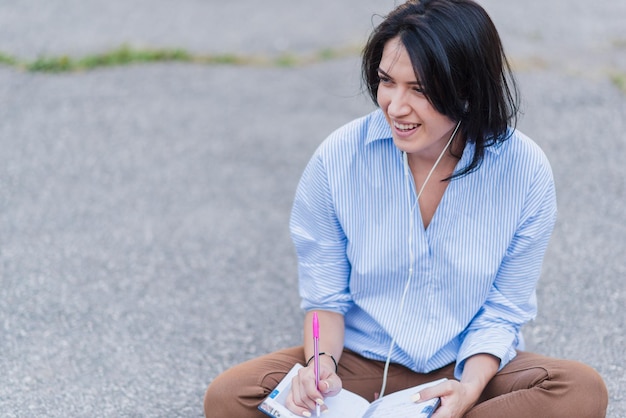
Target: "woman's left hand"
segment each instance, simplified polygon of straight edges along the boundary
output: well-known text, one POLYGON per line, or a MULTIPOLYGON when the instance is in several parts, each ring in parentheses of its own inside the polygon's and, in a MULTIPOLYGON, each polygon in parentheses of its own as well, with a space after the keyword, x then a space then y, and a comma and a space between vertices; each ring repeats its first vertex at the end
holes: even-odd
POLYGON ((454 418, 461 417, 473 407, 480 396, 480 392, 476 393, 476 388, 469 384, 465 384, 455 380, 448 380, 435 386, 424 389, 419 392, 419 400, 417 400, 417 393, 412 399, 418 403, 433 398, 439 397, 441 402, 439 407, 432 416, 432 418, 454 418))

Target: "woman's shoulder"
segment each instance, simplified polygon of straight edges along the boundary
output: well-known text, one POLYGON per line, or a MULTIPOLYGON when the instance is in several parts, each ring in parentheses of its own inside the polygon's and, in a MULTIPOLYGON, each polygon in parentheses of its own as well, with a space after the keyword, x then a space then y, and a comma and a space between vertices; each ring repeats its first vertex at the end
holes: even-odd
POLYGON ((547 156, 539 144, 518 129, 511 128, 507 134, 508 138, 506 140, 486 149, 499 159, 502 159, 510 164, 518 164, 540 166, 544 166, 549 167, 549 162, 547 156))

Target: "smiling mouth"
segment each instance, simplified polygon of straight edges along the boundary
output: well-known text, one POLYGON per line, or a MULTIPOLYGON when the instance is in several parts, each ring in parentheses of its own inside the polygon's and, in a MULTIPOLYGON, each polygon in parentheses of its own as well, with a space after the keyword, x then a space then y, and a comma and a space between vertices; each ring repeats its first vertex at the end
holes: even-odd
POLYGON ((406 132, 415 129, 421 125, 417 124, 405 124, 397 122, 394 122, 393 124, 395 128, 399 130, 399 131, 406 132))

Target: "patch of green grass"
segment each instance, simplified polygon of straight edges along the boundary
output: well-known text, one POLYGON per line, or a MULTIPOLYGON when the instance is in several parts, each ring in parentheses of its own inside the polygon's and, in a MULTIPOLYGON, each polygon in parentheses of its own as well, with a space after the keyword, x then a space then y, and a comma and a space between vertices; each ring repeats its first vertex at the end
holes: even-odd
POLYGON ((0 52, 0 64, 4 65, 15 66, 18 64, 16 59, 13 57, 9 55, 0 52))
POLYGON ((299 65, 302 63, 302 59, 299 57, 289 53, 284 53, 279 56, 274 60, 274 64, 279 67, 294 67, 299 65))
POLYGON ((103 54, 87 56, 81 59, 76 62, 76 69, 83 70, 87 70, 100 67, 105 67, 127 65, 137 63, 164 62, 169 61, 178 61, 187 62, 192 60, 192 55, 186 51, 179 49, 165 49, 151 50, 133 49, 125 45, 117 49, 103 54))
POLYGON ((55 73, 69 71, 73 69, 74 65, 71 59, 67 56, 63 56, 59 57, 41 57, 30 63, 27 63, 25 66, 28 71, 35 72, 53 72, 55 73))
POLYGON ((623 93, 626 93, 626 73, 613 73, 611 76, 611 80, 615 86, 616 85, 623 93))
POLYGON ((223 54, 219 55, 209 56, 197 59, 197 61, 209 64, 232 65, 243 65, 245 60, 241 57, 234 54, 223 54))
POLYGON ((317 57, 316 61, 327 61, 349 57, 354 56, 359 56, 362 48, 359 46, 354 45, 341 48, 326 48, 321 50, 317 53, 317 57))
POLYGON ((317 54, 319 59, 322 61, 328 61, 337 58, 339 55, 338 51, 330 48, 326 48, 322 50, 317 54))
POLYGON ((326 48, 310 55, 301 55, 288 52, 277 56, 256 56, 231 54, 209 55, 195 55, 182 49, 145 49, 133 48, 127 45, 123 45, 119 48, 103 53, 90 55, 80 58, 73 58, 67 55, 56 56, 42 56, 33 61, 21 62, 15 58, 0 52, 0 64, 16 67, 32 72, 41 72, 56 73, 80 71, 86 71, 103 67, 122 66, 140 63, 165 62, 190 62, 208 65, 255 66, 291 67, 302 66, 358 54, 358 49, 354 47, 339 49, 326 48))
POLYGON ((180 61, 187 62, 193 59, 192 55, 181 49, 159 49, 155 50, 147 49, 134 49, 126 45, 121 46, 121 47, 111 51, 100 54, 89 55, 79 59, 74 59, 68 56, 52 57, 40 57, 34 61, 25 65, 26 70, 34 72, 50 72, 54 73, 89 70, 101 67, 106 67, 126 65, 137 63, 164 62, 165 61, 180 61))

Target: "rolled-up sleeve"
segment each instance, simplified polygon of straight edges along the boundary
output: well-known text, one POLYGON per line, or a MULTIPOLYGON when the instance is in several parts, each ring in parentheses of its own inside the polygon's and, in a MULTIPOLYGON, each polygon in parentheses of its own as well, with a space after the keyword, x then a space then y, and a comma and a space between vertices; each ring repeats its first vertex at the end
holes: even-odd
POLYGON ((335 211, 332 194, 329 185, 327 171, 319 149, 307 166, 302 176, 295 196, 290 223, 290 230, 298 258, 299 289, 302 300, 301 306, 304 310, 321 309, 344 314, 348 311, 352 304, 349 288, 350 265, 346 256, 346 238, 335 211))

